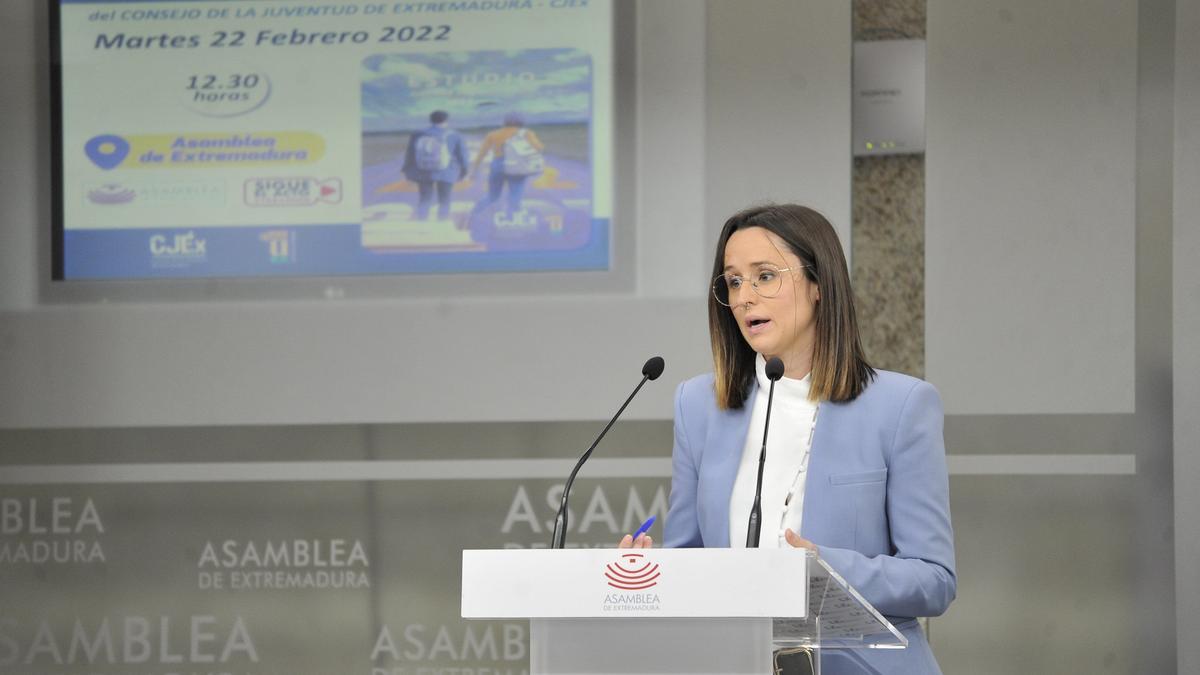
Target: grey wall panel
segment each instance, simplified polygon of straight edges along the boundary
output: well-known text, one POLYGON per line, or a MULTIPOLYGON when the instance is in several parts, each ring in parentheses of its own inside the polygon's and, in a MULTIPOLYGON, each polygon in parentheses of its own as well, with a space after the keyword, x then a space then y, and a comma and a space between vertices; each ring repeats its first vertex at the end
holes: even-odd
POLYGON ((1169 300, 1172 284, 1172 192, 1174 128, 1175 0, 1141 0, 1137 4, 1138 53, 1137 184, 1135 201, 1137 230, 1136 261, 1137 326, 1136 331, 1136 380, 1137 478, 1136 527, 1129 545, 1145 559, 1140 573, 1134 578, 1138 663, 1140 672, 1171 673, 1176 661, 1173 537, 1171 524, 1173 506, 1171 416, 1171 308, 1169 300))
POLYGON ((824 213, 837 229, 845 249, 850 256, 850 126, 851 4, 846 2, 775 0, 749 3, 722 0, 708 2, 708 86, 709 100, 706 163, 707 209, 710 223, 709 242, 715 241, 716 231, 729 215, 753 203, 794 201, 806 204, 824 213))
MULTIPOLYGON (((528 671, 527 622, 475 622, 459 618, 461 549, 545 547, 554 510, 550 500, 562 479, 510 474, 469 479, 363 481, 173 484, 2 485, 3 534, 0 538, 0 672, 79 673, 147 672, 332 673, 519 673, 528 671), (391 632, 396 649, 372 649, 383 631, 391 632), (223 650, 235 625, 240 625, 236 650, 223 650), (200 626, 197 649, 189 642, 192 621, 200 626), (267 547, 290 552, 266 561, 267 547), (253 546, 258 562, 243 557, 253 546), (76 631, 87 636, 71 647, 76 631)), ((304 455, 311 459, 477 459, 553 457, 569 463, 597 432, 597 422, 252 428, 0 430, 0 477, 12 463, 30 460, 123 462, 227 459, 271 461, 304 455)), ((655 514, 654 536, 659 538, 666 509, 667 477, 602 478, 585 470, 575 485, 568 545, 610 548, 628 528, 655 514)), ((670 422, 637 422, 615 426, 601 451, 606 458, 653 455, 669 463, 670 422)))
POLYGON ((711 223, 706 219, 704 198, 705 124, 706 13, 704 4, 690 0, 668 0, 639 5, 637 28, 640 38, 636 87, 639 106, 637 137, 637 192, 641 250, 637 266, 639 287, 647 294, 694 298, 696 290, 707 282, 708 250, 702 233, 711 223))
POLYGON ((5 150, 0 156, 0 307, 30 308, 37 300, 38 230, 42 223, 47 229, 49 211, 36 197, 40 192, 48 196, 48 164, 39 153, 48 151, 48 98, 44 95, 50 88, 39 81, 48 60, 41 52, 47 49, 45 38, 39 39, 39 31, 45 23, 37 20, 36 1, 6 2, 0 14, 0 79, 7 92, 0 99, 0 145, 5 150), (39 139, 39 134, 45 134, 47 139, 39 139))
MULTIPOLYGON (((39 510, 38 527, 15 527, 0 539, 0 591, 29 608, 8 612, 0 625, 0 672, 11 649, 2 637, 16 638, 20 655, 29 654, 38 622, 47 617, 65 655, 76 616, 92 635, 105 616, 115 625, 130 611, 185 623, 192 614, 242 616, 260 654, 254 673, 367 672, 371 644, 383 625, 390 625, 402 650, 416 652, 400 636, 408 625, 426 625, 424 662, 520 673, 526 656, 495 660, 430 654, 428 643, 439 625, 448 626, 457 650, 467 623, 458 618, 457 556, 462 548, 519 548, 546 545, 563 474, 601 426, 601 422, 52 430, 0 430, 0 496, 28 517, 31 503, 39 510), (330 572, 366 573, 369 587, 265 589, 234 581, 275 567, 200 561, 207 543, 245 545, 335 539, 363 544, 367 562, 326 568, 330 572), (99 542, 106 561, 4 566, 3 553, 59 540, 99 542), (104 531, 86 527, 68 537, 39 532, 55 499, 68 499, 76 518, 87 499, 93 501, 104 531), (92 480, 83 484, 25 484, 13 465, 52 461, 47 473, 92 464, 92 480), (205 462, 221 481, 124 482, 148 463, 161 476, 180 476, 192 462, 205 462), (241 480, 263 465, 288 467, 300 459, 323 480, 288 480, 286 468, 254 483, 241 480), (348 479, 332 467, 357 460, 380 466, 370 479, 348 479), (483 475, 446 465, 496 459, 517 469, 483 475), (403 475, 388 464, 423 463, 444 465, 440 477, 403 475), (519 469, 544 459, 564 464, 557 476, 519 469), (226 581, 223 591, 205 586, 217 577, 226 581)), ((1096 545, 1099 540, 1127 541, 1135 537, 1136 478, 1126 473, 1099 475, 1067 470, 1039 475, 991 474, 962 475, 969 455, 954 455, 950 464, 960 592, 947 617, 933 620, 933 643, 944 672, 982 673, 1135 672, 1135 577, 1148 567, 1140 548, 1096 545)), ((569 544, 605 548, 653 512, 659 517, 652 534, 659 538, 669 484, 670 421, 641 421, 616 425, 574 486, 569 544), (605 473, 604 467, 660 460, 663 472, 605 473)), ((77 653, 73 662, 55 672, 84 673, 87 660, 77 653)), ((53 656, 40 652, 32 665, 49 666, 53 656)), ((282 571, 306 573, 315 566, 296 564, 282 571)), ((1039 463, 1026 461, 1018 468, 1035 470, 1039 463)))
MULTIPOLYGON (((849 8, 842 3, 775 3, 743 12, 723 3, 638 3, 635 22, 638 86, 633 88, 636 145, 618 138, 618 147, 636 148, 616 170, 636 196, 625 226, 635 241, 615 244, 616 263, 633 278, 617 284, 594 283, 589 275, 530 276, 517 292, 501 292, 484 282, 463 292, 441 293, 429 278, 412 281, 429 293, 388 298, 387 285, 363 298, 330 287, 327 301, 268 302, 289 282, 239 285, 232 301, 172 303, 168 300, 40 304, 38 233, 48 230, 48 187, 34 170, 48 109, 44 94, 44 12, 34 0, 7 5, 0 31, 10 92, 0 107, 0 126, 13 148, 0 156, 1 193, 0 306, 0 427, 514 420, 600 419, 607 416, 633 382, 643 359, 657 352, 666 357, 669 371, 628 411, 635 417, 669 419, 673 383, 710 368, 703 306, 712 232, 729 211, 759 199, 801 199, 825 210, 847 235, 849 220, 849 8), (784 130, 771 136, 756 135, 735 162, 741 142, 728 126, 706 129, 706 120, 765 107, 746 103, 760 95, 777 108, 761 119, 784 130), (715 48, 706 41, 706 12, 715 10, 732 37, 779 30, 777 38, 715 48), (702 196, 712 171, 737 172, 721 184, 717 201, 702 196), (706 69, 718 69, 720 77, 758 83, 711 89, 706 69), (771 93, 778 82, 758 74, 764 63, 789 80, 784 94, 771 93), (762 19, 773 8, 786 19, 779 29, 762 19), (546 384, 563 381, 569 394, 547 391, 546 384)), ((325 281, 301 286, 320 298, 325 281)))
POLYGON ((951 507, 954 520, 959 594, 945 616, 931 620, 931 640, 943 672, 977 675, 1075 673, 1148 673, 1137 666, 1135 610, 1137 601, 1134 577, 1138 573, 1139 553, 1126 546, 1098 546, 1095 542, 1134 536, 1134 481, 1127 477, 1093 477, 961 476, 951 478, 951 507))
POLYGON ((1175 79, 1174 226, 1173 300, 1174 446, 1176 607, 1179 673, 1200 672, 1200 643, 1194 639, 1200 632, 1200 521, 1196 516, 1200 511, 1200 417, 1195 412, 1200 409, 1200 264, 1200 159, 1200 43, 1195 39, 1200 32, 1200 0, 1177 0, 1175 79))
POLYGON ((410 302, 344 301, 323 306, 313 303, 163 306, 66 307, 0 314, 0 426, 25 427, 226 424, 292 424, 367 421, 561 420, 607 418, 639 378, 643 361, 654 353, 666 356, 669 370, 661 381, 648 386, 627 413, 632 417, 669 419, 674 382, 706 368, 709 360, 703 301, 603 298, 524 298, 506 301, 476 300, 410 302))
POLYGON ((942 391, 949 414, 1116 413, 1134 410, 1134 217, 1137 32, 1136 4, 1120 0, 1090 2, 1085 13, 1072 4, 1037 1, 931 0, 928 5, 926 293, 926 374, 942 391))

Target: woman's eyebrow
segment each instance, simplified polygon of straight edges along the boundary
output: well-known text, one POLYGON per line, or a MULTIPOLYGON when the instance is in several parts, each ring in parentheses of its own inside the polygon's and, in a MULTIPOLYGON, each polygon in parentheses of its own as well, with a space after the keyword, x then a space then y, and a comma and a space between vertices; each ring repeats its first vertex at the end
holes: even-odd
MULTIPOLYGON (((770 266, 770 267, 777 268, 779 267, 778 263, 771 261, 757 261, 749 264, 749 266, 758 268, 770 266)), ((726 265, 723 271, 729 271, 735 269, 733 265, 726 265)))

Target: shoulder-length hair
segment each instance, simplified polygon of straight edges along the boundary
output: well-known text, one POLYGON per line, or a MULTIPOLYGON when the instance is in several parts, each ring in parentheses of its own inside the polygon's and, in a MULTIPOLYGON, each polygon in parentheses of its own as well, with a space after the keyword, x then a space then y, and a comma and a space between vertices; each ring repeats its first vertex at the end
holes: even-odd
MULTIPOLYGON (((874 377, 875 371, 866 360, 859 336, 852 290, 845 257, 836 232, 826 218, 814 210, 800 204, 753 206, 730 217, 721 231, 716 249, 712 279, 723 273, 726 244, 734 232, 753 227, 759 227, 778 236, 803 263, 805 276, 819 288, 819 299, 815 308, 815 343, 813 348, 810 399, 842 402, 857 399, 874 377)), ((743 337, 732 311, 710 293, 708 300, 709 327, 714 362, 716 399, 721 409, 742 408, 755 377, 755 352, 743 337)))

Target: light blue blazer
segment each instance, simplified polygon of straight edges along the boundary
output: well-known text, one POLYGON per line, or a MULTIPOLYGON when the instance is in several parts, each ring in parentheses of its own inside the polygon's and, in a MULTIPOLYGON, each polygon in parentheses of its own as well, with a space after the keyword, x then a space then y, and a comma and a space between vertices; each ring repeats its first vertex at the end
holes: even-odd
MULTIPOLYGON (((819 555, 909 638, 908 650, 859 650, 841 655, 840 666, 825 659, 823 672, 941 673, 915 617, 942 615, 957 593, 940 398, 932 384, 888 370, 879 372, 858 399, 844 403, 820 402, 804 493, 801 535, 818 546, 819 555)), ((762 429, 749 429, 754 390, 750 391, 741 410, 720 410, 716 404, 712 374, 684 381, 676 391, 672 485, 663 542, 666 547, 729 547, 729 502, 748 432, 761 436, 762 429)))

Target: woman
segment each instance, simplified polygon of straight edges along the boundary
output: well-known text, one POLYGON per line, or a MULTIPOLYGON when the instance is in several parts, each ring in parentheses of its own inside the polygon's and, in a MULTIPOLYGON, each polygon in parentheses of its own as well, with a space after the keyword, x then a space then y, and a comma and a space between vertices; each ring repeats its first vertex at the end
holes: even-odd
MULTIPOLYGON (((811 548, 904 633, 910 642, 906 650, 864 650, 852 656, 885 673, 940 673, 916 617, 941 615, 957 594, 939 394, 930 384, 901 374, 872 369, 865 360, 858 333, 847 265, 835 231, 821 214, 799 205, 773 205, 746 209, 727 220, 718 241, 708 310, 715 372, 683 382, 676 391, 672 486, 664 539, 667 547, 743 547, 755 485, 767 395, 765 360, 776 356, 784 362, 784 376, 776 385, 763 483, 761 547, 789 546, 811 548)), ((824 672, 865 672, 845 661, 840 667, 827 658, 824 672)), ((633 541, 627 534, 620 546, 649 547, 652 541, 644 535, 633 541)))

